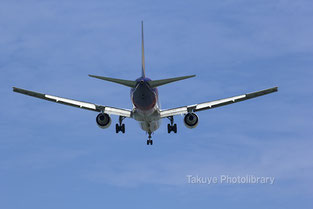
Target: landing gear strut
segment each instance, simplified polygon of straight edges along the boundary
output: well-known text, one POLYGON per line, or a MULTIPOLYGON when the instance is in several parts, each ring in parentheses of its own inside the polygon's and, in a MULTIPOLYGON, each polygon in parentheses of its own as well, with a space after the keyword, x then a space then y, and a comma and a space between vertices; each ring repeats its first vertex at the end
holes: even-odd
POLYGON ((121 116, 119 116, 119 124, 116 124, 116 133, 119 133, 121 131, 123 133, 125 133, 125 124, 122 123, 122 121, 127 117, 121 116))
POLYGON ((153 140, 151 140, 151 132, 148 132, 149 136, 148 137, 149 139, 147 141, 147 145, 153 145, 153 140))
POLYGON ((173 116, 168 116, 170 117, 166 117, 170 120, 170 125, 169 123, 167 127, 168 129, 168 133, 171 133, 173 131, 175 133, 177 133, 177 124, 175 123, 174 125, 174 120, 173 116))

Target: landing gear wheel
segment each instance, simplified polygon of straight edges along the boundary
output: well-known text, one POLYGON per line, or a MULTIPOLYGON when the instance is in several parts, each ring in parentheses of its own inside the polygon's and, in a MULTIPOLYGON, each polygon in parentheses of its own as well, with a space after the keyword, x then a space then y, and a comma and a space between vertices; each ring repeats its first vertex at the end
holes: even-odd
POLYGON ((122 133, 125 133, 125 124, 122 124, 121 129, 122 133))
POLYGON ((149 139, 147 141, 147 145, 153 145, 153 140, 149 139))
POLYGON ((172 133, 170 132, 174 131, 172 132, 177 133, 177 124, 174 124, 174 120, 173 116, 169 116, 168 119, 170 120, 170 124, 168 124, 167 129, 168 129, 168 133, 172 133))
POLYGON ((120 130, 120 128, 118 124, 116 124, 116 132, 117 134, 120 130))
POLYGON ((177 133, 177 124, 173 124, 175 125, 172 127, 174 133, 177 133))
POLYGON ((148 132, 149 136, 148 135, 147 145, 152 145, 153 144, 153 140, 151 140, 151 132, 148 132))
POLYGON ((168 124, 168 133, 171 133, 173 131, 175 133, 177 133, 177 124, 172 125, 168 124))
POLYGON ((125 124, 122 123, 123 119, 125 119, 125 117, 121 116, 119 118, 119 124, 116 124, 116 133, 119 133, 121 131, 123 133, 125 133, 125 124))
POLYGON ((172 129, 171 130, 171 125, 169 124, 167 125, 168 133, 170 133, 172 129))

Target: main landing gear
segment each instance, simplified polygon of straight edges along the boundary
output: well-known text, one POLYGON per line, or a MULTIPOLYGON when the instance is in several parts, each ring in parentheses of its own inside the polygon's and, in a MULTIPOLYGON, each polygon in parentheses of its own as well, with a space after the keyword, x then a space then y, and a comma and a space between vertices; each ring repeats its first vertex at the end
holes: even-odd
POLYGON ((151 140, 151 132, 148 132, 149 136, 148 137, 149 139, 147 141, 147 145, 153 145, 153 140, 151 140))
POLYGON ((175 123, 174 125, 174 120, 173 116, 169 116, 168 118, 170 121, 170 125, 169 123, 167 127, 168 129, 168 133, 172 133, 170 132, 174 131, 172 132, 177 133, 177 124, 175 123))
POLYGON ((122 131, 120 132, 125 133, 125 124, 122 123, 123 119, 127 118, 123 116, 119 116, 119 124, 116 124, 116 133, 120 133, 118 132, 122 131))

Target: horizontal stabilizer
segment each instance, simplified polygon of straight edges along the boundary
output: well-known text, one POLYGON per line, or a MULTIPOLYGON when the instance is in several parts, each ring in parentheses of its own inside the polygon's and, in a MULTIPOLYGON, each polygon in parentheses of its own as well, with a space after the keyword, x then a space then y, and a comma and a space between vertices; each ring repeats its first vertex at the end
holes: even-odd
POLYGON ((193 77, 195 77, 195 75, 191 75, 189 76, 185 76, 172 78, 166 79, 157 80, 149 81, 150 86, 153 88, 163 85, 173 82, 181 80, 186 79, 193 77))
POLYGON ((113 78, 107 77, 98 76, 94 75, 88 75, 91 77, 97 78, 102 80, 106 80, 107 81, 116 83, 127 86, 133 88, 137 87, 136 86, 136 81, 126 80, 113 78))

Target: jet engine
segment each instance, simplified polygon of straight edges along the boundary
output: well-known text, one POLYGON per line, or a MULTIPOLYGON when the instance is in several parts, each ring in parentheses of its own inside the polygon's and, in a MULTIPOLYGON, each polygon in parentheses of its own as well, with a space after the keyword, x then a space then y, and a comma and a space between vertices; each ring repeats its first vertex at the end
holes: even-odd
POLYGON ((100 128, 104 129, 109 127, 111 123, 111 119, 109 115, 104 113, 101 113, 97 115, 96 120, 97 124, 100 128))
POLYGON ((185 115, 184 119, 184 123, 186 127, 191 129, 196 127, 198 124, 198 116, 194 113, 189 113, 185 115))

